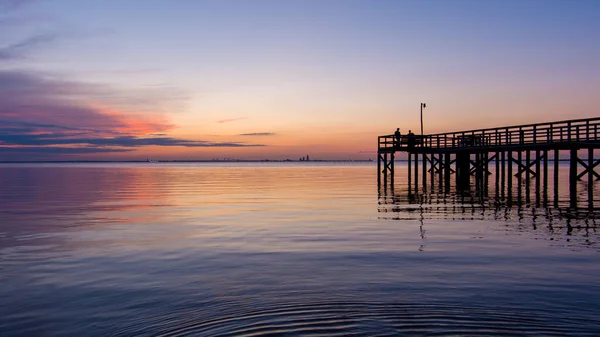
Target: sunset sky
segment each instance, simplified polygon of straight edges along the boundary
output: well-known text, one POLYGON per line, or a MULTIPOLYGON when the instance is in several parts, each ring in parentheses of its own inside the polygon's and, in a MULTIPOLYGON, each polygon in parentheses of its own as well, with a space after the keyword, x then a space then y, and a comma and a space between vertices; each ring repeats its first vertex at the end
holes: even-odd
POLYGON ((397 128, 419 130, 419 103, 428 103, 424 113, 425 133, 429 133, 600 116, 600 1, 592 0, 417 0, 268 0, 172 0, 0 0, 0 160, 67 160, 224 159, 296 159, 307 154, 316 159, 376 159, 377 135, 390 134, 397 128))

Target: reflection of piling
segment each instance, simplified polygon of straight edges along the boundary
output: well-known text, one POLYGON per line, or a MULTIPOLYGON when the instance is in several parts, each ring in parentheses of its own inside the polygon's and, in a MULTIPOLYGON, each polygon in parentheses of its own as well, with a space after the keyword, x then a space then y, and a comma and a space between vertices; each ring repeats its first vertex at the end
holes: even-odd
MULTIPOLYGON (((561 239, 575 243, 580 243, 588 248, 598 241, 599 237, 594 235, 600 219, 600 209, 596 209, 561 207, 547 207, 541 208, 518 205, 505 204, 496 198, 478 198, 472 194, 465 194, 449 196, 441 196, 442 200, 438 198, 423 198, 380 187, 378 197, 378 219, 395 220, 403 220, 410 219, 419 220, 422 228, 424 219, 438 218, 457 220, 487 220, 498 221, 504 220, 517 226, 519 232, 531 230, 547 230, 552 236, 550 240, 561 239), (571 240, 579 234, 583 240, 571 240), (566 230, 565 235, 557 230, 566 230), (521 226, 526 222, 531 226, 521 226)), ((422 229, 421 234, 423 239, 424 232, 422 229)))
POLYGON ((589 209, 594 207, 594 181, 600 179, 600 175, 594 170, 600 163, 594 156, 594 150, 600 148, 600 118, 595 118, 516 126, 417 136, 415 144, 410 146, 403 140, 395 144, 393 135, 379 137, 378 184, 394 183, 394 153, 405 152, 408 156, 408 173, 409 193, 427 193, 429 187, 432 192, 438 187, 440 192, 450 193, 452 181, 457 192, 471 191, 473 186, 479 195, 486 195, 488 189, 490 169, 493 168, 495 176, 496 194, 510 204, 513 199, 513 181, 517 184, 516 197, 519 204, 523 201, 529 204, 533 200, 537 206, 548 203, 548 191, 552 186, 554 205, 558 203, 559 192, 560 161, 561 155, 568 157, 569 165, 568 177, 569 191, 569 204, 571 208, 578 208, 583 201, 589 209), (587 179, 583 188, 587 189, 587 195, 578 193, 578 180, 587 179), (550 161, 554 163, 551 172, 554 179, 549 180, 549 169, 550 161))

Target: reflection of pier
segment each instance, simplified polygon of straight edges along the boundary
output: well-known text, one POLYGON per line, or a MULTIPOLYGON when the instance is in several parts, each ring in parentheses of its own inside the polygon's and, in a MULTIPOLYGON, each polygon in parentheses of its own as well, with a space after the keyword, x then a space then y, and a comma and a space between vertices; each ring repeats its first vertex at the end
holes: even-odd
POLYGON ((531 205, 520 203, 508 204, 492 196, 486 198, 473 194, 444 194, 422 195, 408 194, 404 191, 394 191, 394 189, 380 189, 379 194, 379 213, 390 213, 397 214, 386 218, 401 220, 414 220, 417 213, 422 217, 435 218, 451 220, 522 220, 526 218, 565 222, 569 223, 574 222, 595 227, 600 220, 600 210, 590 210, 586 208, 573 209, 568 207, 535 207, 531 205))
POLYGON ((509 232, 529 233, 534 237, 552 241, 561 245, 593 248, 597 248, 600 241, 600 211, 586 208, 575 209, 568 207, 555 207, 551 204, 547 207, 535 207, 531 205, 520 203, 509 204, 498 198, 494 192, 487 197, 477 193, 445 194, 441 193, 423 194, 408 194, 406 189, 386 188, 380 185, 378 204, 378 219, 408 221, 419 221, 421 234, 424 240, 425 224, 433 220, 475 220, 487 222, 492 221, 506 223, 502 228, 509 232))
POLYGON ((393 135, 380 136, 378 146, 378 186, 394 186, 395 163, 394 159, 396 152, 406 152, 408 156, 408 195, 419 195, 419 188, 426 192, 428 185, 433 190, 436 186, 447 193, 451 190, 452 180, 456 191, 469 191, 473 180, 477 192, 484 195, 487 193, 491 171, 495 172, 497 197, 509 204, 513 203, 513 179, 517 182, 517 199, 519 203, 524 192, 528 204, 533 180, 537 197, 542 190, 544 194, 537 200, 546 205, 551 197, 547 195, 548 188, 552 182, 554 204, 558 203, 560 156, 568 154, 569 170, 568 180, 569 190, 569 207, 573 209, 580 207, 579 202, 582 198, 577 189, 578 181, 585 177, 587 193, 582 199, 587 199, 586 208, 594 209, 594 181, 600 179, 600 174, 594 170, 600 164, 600 160, 594 160, 594 150, 600 148, 600 117, 595 118, 484 129, 417 136, 410 142, 404 137, 397 138, 393 135))

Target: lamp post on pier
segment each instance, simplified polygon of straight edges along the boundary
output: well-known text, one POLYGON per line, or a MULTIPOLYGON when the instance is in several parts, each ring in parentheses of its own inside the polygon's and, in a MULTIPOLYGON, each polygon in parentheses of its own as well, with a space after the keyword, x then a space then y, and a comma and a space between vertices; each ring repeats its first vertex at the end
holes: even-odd
POLYGON ((421 135, 423 136, 424 132, 423 134, 423 109, 426 108, 426 103, 421 103, 420 117, 421 125, 421 135))

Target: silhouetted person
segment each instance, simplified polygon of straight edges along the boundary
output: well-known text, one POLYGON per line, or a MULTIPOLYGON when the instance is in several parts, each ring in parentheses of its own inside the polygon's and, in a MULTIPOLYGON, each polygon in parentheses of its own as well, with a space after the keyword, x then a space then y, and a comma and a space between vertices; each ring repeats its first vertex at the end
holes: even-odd
POLYGON ((395 148, 399 149, 401 145, 401 134, 399 128, 397 128, 394 134, 395 146, 395 148))
POLYGON ((410 149, 414 148, 416 140, 415 134, 410 130, 409 131, 407 135, 407 138, 408 146, 410 149))

